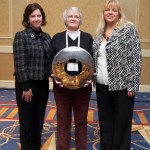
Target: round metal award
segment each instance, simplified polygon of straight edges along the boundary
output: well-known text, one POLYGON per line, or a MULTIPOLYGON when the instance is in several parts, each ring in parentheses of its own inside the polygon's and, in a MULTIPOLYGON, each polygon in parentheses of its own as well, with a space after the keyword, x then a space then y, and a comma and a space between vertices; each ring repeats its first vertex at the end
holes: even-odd
POLYGON ((87 51, 82 48, 78 47, 67 47, 58 52, 56 56, 54 58, 52 65, 52 69, 54 76, 55 80, 56 80, 62 83, 63 86, 70 89, 77 89, 83 87, 84 87, 85 84, 87 80, 91 80, 94 72, 94 62, 92 57, 87 51))

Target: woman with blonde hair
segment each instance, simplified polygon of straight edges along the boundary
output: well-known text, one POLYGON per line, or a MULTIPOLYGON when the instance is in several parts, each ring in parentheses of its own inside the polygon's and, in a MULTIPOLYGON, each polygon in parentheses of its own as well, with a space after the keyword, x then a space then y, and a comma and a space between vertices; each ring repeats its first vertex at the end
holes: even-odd
POLYGON ((105 4, 103 10, 101 19, 96 31, 97 35, 94 39, 93 44, 93 52, 95 60, 96 76, 96 89, 98 108, 100 128, 100 150, 130 150, 131 132, 132 120, 134 104, 135 94, 139 89, 141 69, 141 50, 140 43, 136 29, 134 25, 130 22, 125 20, 125 17, 122 11, 119 1, 115 0, 108 0, 105 4))

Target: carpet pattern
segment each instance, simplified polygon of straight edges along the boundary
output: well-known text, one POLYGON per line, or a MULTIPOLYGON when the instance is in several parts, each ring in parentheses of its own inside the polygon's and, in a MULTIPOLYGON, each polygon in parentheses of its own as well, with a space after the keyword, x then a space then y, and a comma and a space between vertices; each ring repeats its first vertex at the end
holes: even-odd
MULTIPOLYGON (((8 150, 12 149, 14 150, 18 150, 20 146, 19 139, 19 131, 18 114, 18 110, 16 105, 15 94, 14 90, 12 89, 1 89, 0 92, 0 149, 4 150, 8 150)), ((133 119, 132 132, 131 149, 134 150, 150 150, 150 93, 137 93, 135 101, 134 114, 133 119)), ((42 150, 55 150, 55 139, 57 122, 56 121, 56 108, 53 95, 53 92, 50 91, 48 104, 47 106, 44 126, 43 128, 42 141, 43 147, 42 145, 42 150)), ((100 131, 98 122, 97 107, 95 96, 95 92, 93 92, 91 96, 90 107, 89 106, 88 119, 88 123, 87 146, 87 150, 100 150, 100 135, 99 137, 100 131)), ((72 124, 71 150, 75 150, 74 128, 74 124, 72 124)))

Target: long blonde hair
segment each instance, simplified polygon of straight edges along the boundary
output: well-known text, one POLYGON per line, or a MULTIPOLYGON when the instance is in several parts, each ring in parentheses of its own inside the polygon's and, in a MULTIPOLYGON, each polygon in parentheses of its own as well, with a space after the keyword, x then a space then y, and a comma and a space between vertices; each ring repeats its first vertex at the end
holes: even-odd
POLYGON ((104 5, 102 14, 98 25, 96 31, 96 35, 98 35, 102 33, 104 33, 105 30, 107 25, 104 18, 104 12, 107 7, 117 7, 119 14, 119 19, 117 25, 118 29, 119 28, 126 22, 127 22, 125 18, 125 16, 121 8, 120 4, 118 0, 108 0, 104 5))

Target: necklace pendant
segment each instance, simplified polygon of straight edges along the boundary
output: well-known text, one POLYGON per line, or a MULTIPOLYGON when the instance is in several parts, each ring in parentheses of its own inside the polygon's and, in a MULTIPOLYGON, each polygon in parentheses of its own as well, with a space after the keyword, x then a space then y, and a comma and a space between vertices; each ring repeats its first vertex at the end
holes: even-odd
POLYGON ((104 32, 103 36, 104 40, 105 38, 107 42, 109 39, 110 38, 106 36, 104 32))

